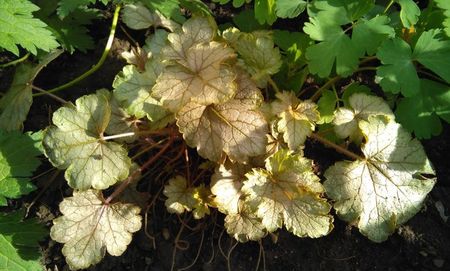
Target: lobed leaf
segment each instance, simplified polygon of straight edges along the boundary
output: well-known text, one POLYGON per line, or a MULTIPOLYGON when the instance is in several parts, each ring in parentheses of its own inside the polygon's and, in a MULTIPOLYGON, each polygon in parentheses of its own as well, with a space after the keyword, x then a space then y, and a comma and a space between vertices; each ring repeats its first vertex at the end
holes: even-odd
POLYGON ((313 173, 311 161, 303 157, 299 154, 295 154, 287 150, 281 149, 271 156, 266 161, 266 169, 255 169, 246 175, 248 179, 244 183, 242 190, 246 196, 246 203, 255 208, 257 216, 262 219, 262 223, 268 232, 273 232, 279 228, 284 224, 287 230, 300 237, 319 237, 327 234, 331 231, 333 219, 329 213, 331 206, 320 195, 324 190, 318 177, 313 173))
POLYGON ((122 11, 122 20, 129 28, 137 30, 149 28, 153 26, 154 28, 161 27, 166 28, 171 31, 175 31, 179 26, 178 24, 165 17, 158 11, 152 12, 147 9, 143 4, 138 2, 139 3, 126 5, 122 11))
POLYGON ((336 163, 325 172, 326 181, 324 183, 327 195, 335 201, 334 207, 341 218, 352 223, 357 223, 359 230, 372 241, 379 242, 386 240, 396 227, 404 223, 419 211, 426 196, 431 190, 435 182, 435 178, 426 178, 419 174, 435 174, 418 139, 411 139, 410 135, 398 124, 392 121, 387 121, 382 117, 372 117, 365 121, 360 121, 359 127, 366 138, 366 142, 361 149, 366 158, 352 162, 346 161, 336 163))
POLYGON ((446 17, 446 18, 443 23, 444 29, 447 36, 448 37, 450 37, 450 2, 449 2, 445 0, 435 0, 436 6, 444 10, 444 14, 446 17))
POLYGON ((187 144, 192 147, 196 147, 198 152, 201 156, 214 161, 221 161, 224 153, 229 156, 231 160, 235 161, 244 162, 250 157, 264 154, 267 142, 267 123, 262 114, 258 110, 259 106, 262 101, 262 96, 259 90, 245 73, 238 73, 237 83, 238 91, 233 99, 221 104, 204 105, 194 102, 187 103, 176 115, 177 120, 177 124, 187 144))
POLYGON ((84 269, 101 261, 107 251, 110 255, 119 256, 123 254, 132 239, 132 234, 140 229, 142 225, 140 213, 140 208, 131 204, 126 204, 118 202, 111 204, 104 204, 101 192, 90 189, 85 191, 74 191, 73 197, 65 198, 60 204, 60 210, 63 215, 53 220, 53 225, 51 229, 50 235, 53 240, 64 244, 62 251, 66 258, 67 263, 72 270, 84 269))
POLYGON ((43 240, 48 235, 47 230, 34 219, 23 220, 24 212, 20 210, 8 213, 9 214, 0 213, 0 270, 17 271, 42 271, 44 268, 40 260, 42 256, 39 250, 39 246, 38 242, 43 240))
POLYGON ((128 157, 127 152, 122 146, 116 143, 103 140, 104 133, 107 128, 111 118, 111 107, 109 103, 109 98, 100 92, 99 93, 84 96, 76 100, 75 105, 69 104, 57 110, 53 115, 53 121, 54 125, 48 128, 44 137, 43 142, 45 153, 54 166, 61 169, 67 169, 65 173, 65 177, 71 187, 81 190, 86 190, 92 187, 96 189, 105 189, 128 176, 131 161, 128 157))
POLYGON ((267 232, 259 217, 254 213, 248 205, 242 203, 237 213, 232 213, 227 215, 224 220, 224 225, 226 229, 228 234, 232 236, 240 242, 257 241, 263 238, 267 233, 267 232))

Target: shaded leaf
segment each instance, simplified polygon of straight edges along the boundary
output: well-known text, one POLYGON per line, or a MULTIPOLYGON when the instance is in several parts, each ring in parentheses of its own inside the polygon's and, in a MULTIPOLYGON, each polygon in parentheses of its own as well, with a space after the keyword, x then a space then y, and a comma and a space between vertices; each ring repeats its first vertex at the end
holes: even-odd
POLYGON ((24 211, 17 211, 6 214, 0 213, 0 270, 17 271, 42 271, 44 268, 40 261, 41 255, 38 242, 43 240, 48 234, 47 230, 34 219, 23 220, 24 215, 24 211))
POLYGON ((294 18, 296 17, 305 10, 307 3, 306 1, 300 0, 276 0, 276 15, 281 18, 294 18))
POLYGON ((124 204, 119 202, 110 204, 104 204, 101 192, 92 189, 81 192, 74 191, 73 197, 66 198, 61 202, 59 206, 62 216, 54 219, 50 234, 51 238, 56 241, 64 244, 62 252, 66 258, 66 260, 72 270, 84 269, 101 261, 107 251, 110 255, 119 256, 123 254, 132 239, 132 234, 141 228, 141 223, 140 208, 131 204, 124 204))
POLYGON ((400 14, 400 18, 402 23, 405 28, 410 28, 416 24, 418 22, 420 14, 420 9, 417 5, 413 0, 396 0, 396 1, 400 6, 401 7, 400 14))
POLYGON ((178 24, 166 18, 160 13, 158 11, 152 12, 147 9, 144 5, 140 3, 130 4, 126 5, 122 11, 122 20, 129 28, 137 30, 150 28, 151 27, 162 27, 166 28, 171 31, 176 30, 179 26, 178 24))
POLYGON ((39 149, 35 147, 36 141, 28 134, 23 134, 16 132, 6 133, 0 130, 0 206, 6 206, 7 204, 6 198, 17 198, 30 192, 35 190, 35 186, 31 183, 29 178, 40 164, 38 157, 41 153, 39 149))

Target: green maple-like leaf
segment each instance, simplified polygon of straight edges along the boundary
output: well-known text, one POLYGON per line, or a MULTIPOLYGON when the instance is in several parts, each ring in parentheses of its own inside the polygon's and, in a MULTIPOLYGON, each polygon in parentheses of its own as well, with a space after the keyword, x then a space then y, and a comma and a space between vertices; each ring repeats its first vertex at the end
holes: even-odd
POLYGON ((306 52, 306 56, 309 61, 309 68, 312 73, 317 74, 322 77, 329 76, 334 66, 338 75, 348 76, 357 68, 360 58, 367 52, 369 55, 374 53, 380 44, 386 39, 394 36, 394 30, 388 25, 389 21, 388 17, 381 15, 368 20, 361 17, 371 9, 373 5, 373 1, 366 0, 362 1, 350 0, 346 1, 330 0, 320 0, 313 2, 312 6, 309 10, 310 22, 305 23, 304 32, 308 34, 312 39, 320 42, 309 47, 306 52), (352 23, 353 32, 351 37, 340 26, 352 23))
POLYGON ((261 25, 266 23, 270 25, 271 25, 275 22, 277 18, 275 9, 276 5, 276 0, 254 0, 254 9, 255 17, 259 23, 261 25))
POLYGON ((363 120, 367 120, 370 116, 381 115, 392 121, 395 118, 387 103, 382 98, 362 93, 356 93, 349 97, 349 108, 345 107, 342 107, 336 110, 333 122, 336 134, 341 138, 345 138, 349 137, 356 142, 360 142, 362 138, 362 134, 358 123, 363 120))
POLYGON ((384 117, 373 117, 366 121, 360 121, 359 126, 367 141, 361 148, 365 158, 353 162, 345 161, 336 163, 325 172, 326 180, 324 184, 328 196, 335 201, 334 207, 341 218, 347 221, 357 224, 360 231, 370 239, 377 242, 384 241, 395 229, 399 225, 404 223, 419 211, 426 196, 431 190, 435 182, 434 178, 421 177, 420 173, 427 174, 435 174, 419 141, 411 138, 409 134, 398 124, 392 121, 387 122, 384 117))
POLYGON ((128 175, 131 162, 127 155, 127 151, 120 145, 116 143, 104 140, 104 133, 110 121, 111 115, 111 107, 109 103, 109 98, 100 93, 84 96, 76 100, 75 105, 69 104, 57 110, 53 115, 53 120, 54 126, 49 127, 46 132, 43 142, 46 154, 52 164, 61 169, 67 169, 65 173, 65 177, 71 187, 82 190, 88 189, 92 187, 96 189, 105 189, 119 181, 125 179, 128 175))
POLYGON ((186 179, 182 176, 177 176, 169 180, 169 184, 165 185, 163 193, 167 198, 165 202, 165 206, 170 213, 174 213, 181 214, 186 211, 193 211, 194 219, 202 219, 205 215, 210 213, 209 206, 209 197, 210 193, 203 184, 198 187, 188 187, 186 179))
POLYGON ((24 211, 17 211, 6 214, 0 213, 0 270, 15 271, 42 271, 44 268, 40 261, 41 255, 38 242, 43 240, 48 234, 47 230, 41 225, 37 223, 36 219, 31 219, 23 220, 24 215, 24 211))
POLYGON ((35 186, 31 183, 29 178, 35 169, 39 166, 40 162, 37 156, 41 154, 40 150, 34 146, 37 140, 33 139, 31 135, 17 132, 6 133, 0 130, 0 206, 6 206, 7 204, 6 198, 18 198, 22 195, 27 194, 35 189, 35 186))
POLYGON ((49 51, 59 46, 51 31, 47 29, 47 25, 40 20, 33 17, 33 12, 39 10, 39 7, 27 0, 0 0, 0 25, 2 26, 0 29, 0 48, 3 48, 19 56, 18 44, 25 49, 35 55, 37 54, 37 48, 48 52, 49 51))
POLYGON ((92 190, 88 190, 80 192, 75 191, 72 197, 64 199, 59 206, 62 216, 54 219, 50 234, 51 238, 56 241, 64 244, 62 251, 66 258, 66 260, 72 270, 84 269, 101 261, 107 251, 110 255, 119 256, 123 254, 132 239, 132 234, 141 228, 140 208, 131 204, 120 203, 106 204, 103 201, 103 197, 100 191, 92 190))
POLYGON ((279 119, 277 125, 277 130, 283 134, 283 140, 287 143, 290 150, 298 150, 301 145, 303 145, 306 139, 315 129, 315 124, 320 118, 319 113, 317 110, 317 105, 310 101, 300 101, 293 92, 282 92, 277 94, 278 99, 272 103, 272 111, 279 119))
POLYGON ((57 50, 44 57, 40 63, 34 66, 30 64, 26 63, 19 65, 16 71, 12 84, 5 94, 0 100, 0 129, 8 131, 22 130, 22 125, 26 118, 32 103, 32 89, 33 81, 41 70, 50 62, 59 56, 62 52, 61 50, 57 50))
POLYGON ((320 98, 317 103, 317 108, 320 114, 320 119, 316 122, 319 124, 329 123, 333 121, 334 117, 334 113, 335 109, 338 104, 339 101, 337 96, 336 93, 330 90, 325 90, 322 94, 320 98))
POLYGON ((281 149, 267 159, 265 169, 255 169, 246 175, 248 179, 244 183, 242 190, 246 197, 246 203, 252 205, 256 210, 256 215, 261 219, 264 226, 269 232, 273 232, 279 228, 284 224, 287 230, 300 237, 318 237, 326 235, 331 231, 333 218, 329 213, 331 207, 321 195, 324 191, 319 179, 312 171, 312 165, 311 161, 299 155, 286 150, 281 149))
POLYGON ((307 5, 307 2, 303 0, 277 0, 276 3, 276 15, 281 18, 294 18, 304 11, 307 5))
POLYGON ((189 146, 196 147, 199 154, 204 157, 213 161, 220 161, 223 157, 223 153, 229 156, 231 160, 243 162, 247 161, 249 157, 261 155, 265 153, 267 141, 267 124, 265 118, 258 109, 262 101, 262 96, 259 90, 244 71, 239 71, 236 83, 238 87, 238 92, 234 98, 224 103, 209 105, 204 105, 193 102, 186 104, 177 114, 177 124, 184 138, 189 146))
POLYGON ((441 117, 449 122, 450 120, 450 88, 442 84, 430 80, 422 79, 420 82, 420 92, 415 96, 401 99, 398 104, 395 112, 397 119, 405 128, 414 133, 417 138, 428 138, 439 135, 443 129, 439 117, 441 117))
POLYGON ((396 0, 396 1, 400 6, 401 7, 400 14, 400 18, 402 23, 405 28, 410 28, 416 24, 418 22, 420 14, 420 9, 417 5, 413 0, 396 0))
POLYGON ((259 87, 265 87, 270 76, 278 72, 282 64, 280 52, 278 48, 274 47, 274 42, 271 33, 267 31, 256 31, 252 33, 244 33, 235 28, 231 28, 224 31, 223 36, 238 53, 244 62, 241 66, 245 69, 252 75, 252 79, 256 82, 259 87))
POLYGON ((151 26, 155 27, 163 27, 168 29, 172 31, 176 30, 179 26, 178 24, 166 18, 161 14, 158 11, 152 12, 146 8, 143 4, 137 3, 133 4, 126 5, 122 11, 122 20, 129 28, 138 30, 150 28, 151 26))
MULTIPOLYGON (((97 2, 97 0, 59 0, 59 5, 57 10, 58 16, 63 17, 61 18, 65 17, 80 7, 86 6, 90 4, 93 4, 97 2)), ((98 0, 100 1, 104 4, 106 5, 109 0, 98 0)))
POLYGON ((420 87, 419 78, 413 62, 417 61, 450 83, 450 41, 443 39, 442 30, 432 29, 421 34, 416 43, 413 51, 410 45, 401 39, 397 38, 384 42, 378 51, 377 56, 384 65, 380 66, 377 71, 377 80, 385 92, 397 93, 401 92, 405 97, 412 97, 418 94, 420 87))
MULTIPOLYGON (((189 37, 171 36, 171 33, 168 38, 171 42, 172 46, 163 52, 163 55, 168 57, 176 62, 175 64, 168 66, 158 78, 153 89, 153 96, 161 100, 164 106, 168 108, 171 112, 176 112, 188 102, 193 101, 204 105, 223 102, 231 98, 236 90, 234 82, 233 82, 235 75, 228 65, 223 65, 224 62, 234 57, 233 50, 222 43, 212 41, 208 43, 204 42, 185 49, 186 44, 191 44, 197 37, 189 37), (182 43, 174 44, 174 41, 182 43)), ((196 34, 203 34, 203 31, 196 34)))
POLYGON ((445 0, 435 0, 436 6, 444 10, 444 14, 446 17, 446 18, 443 23, 445 30, 447 36, 450 37, 450 2, 445 0))

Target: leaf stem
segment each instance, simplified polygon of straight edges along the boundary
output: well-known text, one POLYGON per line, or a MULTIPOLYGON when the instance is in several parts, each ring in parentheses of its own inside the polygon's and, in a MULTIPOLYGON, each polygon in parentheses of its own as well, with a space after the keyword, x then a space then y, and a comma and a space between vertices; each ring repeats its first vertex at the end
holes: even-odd
POLYGON ((102 139, 106 141, 109 140, 120 138, 133 136, 137 134, 134 132, 126 132, 128 133, 124 133, 113 135, 107 136, 103 136, 102 139))
POLYGON ((68 101, 67 101, 62 98, 43 89, 36 86, 32 85, 32 89, 39 91, 42 94, 47 95, 52 98, 64 104, 68 103, 68 101))
POLYGON ((277 85, 270 76, 268 79, 268 82, 272 87, 275 91, 277 93, 281 92, 280 91, 279 87, 277 85))
POLYGON ((0 64, 0 68, 5 68, 9 66, 15 65, 26 60, 29 56, 30 54, 30 52, 26 52, 28 53, 24 55, 24 56, 20 58, 4 64, 0 64))
MULTIPOLYGON (((117 5, 115 9, 114 15, 110 32, 107 43, 100 59, 92 68, 84 73, 78 77, 67 83, 52 89, 51 89, 46 92, 52 93, 68 88, 78 83, 95 72, 102 66, 106 59, 109 54, 114 38, 118 20, 119 16, 119 12, 121 8, 121 5, 117 5)), ((45 94, 39 93, 32 95, 35 96, 40 96, 45 94)))
POLYGON ((312 97, 309 99, 314 102, 315 101, 319 98, 323 91, 324 91, 329 87, 342 78, 339 76, 337 76, 332 78, 321 87, 317 90, 316 91, 312 97))
POLYGON ((386 7, 383 12, 383 14, 386 14, 387 12, 394 3, 394 0, 390 0, 390 1, 386 7))
POLYGON ((325 145, 335 149, 337 151, 353 159, 358 160, 365 160, 365 158, 355 153, 350 151, 347 149, 342 147, 315 133, 313 133, 309 136, 312 138, 320 142, 325 145))
POLYGON ((129 177, 122 182, 114 191, 105 201, 106 206, 108 204, 115 198, 122 193, 131 182, 143 171, 160 158, 161 155, 165 153, 167 149, 171 146, 174 141, 176 137, 172 134, 171 133, 169 140, 157 154, 147 161, 138 169, 131 173, 129 177))
POLYGON ((367 66, 365 67, 361 67, 356 70, 355 71, 354 73, 365 71, 375 71, 379 68, 377 67, 367 66))

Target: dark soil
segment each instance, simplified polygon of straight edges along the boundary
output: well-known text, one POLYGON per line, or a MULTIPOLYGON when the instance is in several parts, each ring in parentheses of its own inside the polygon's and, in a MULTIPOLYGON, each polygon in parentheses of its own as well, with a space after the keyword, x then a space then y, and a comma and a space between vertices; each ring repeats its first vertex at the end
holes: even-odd
MULTIPOLYGON (((195 221, 188 216, 181 218, 189 226, 198 229, 192 229, 182 226, 178 218, 165 212, 163 200, 157 200, 145 217, 146 229, 135 234, 133 241, 123 256, 119 257, 106 256, 102 262, 88 270, 170 270, 173 264, 174 270, 193 265, 185 270, 228 270, 253 270, 301 270, 450 270, 450 218, 447 222, 436 206, 442 206, 446 215, 450 215, 450 126, 446 124, 441 135, 422 142, 428 155, 436 170, 438 181, 434 189, 429 196, 422 211, 400 228, 385 242, 378 244, 370 241, 359 233, 357 229, 350 226, 336 218, 334 230, 328 236, 318 239, 298 238, 283 230, 266 238, 260 243, 252 242, 238 245, 231 251, 236 242, 223 232, 223 217, 215 212, 202 221, 195 221), (175 240, 179 234, 176 253, 174 255, 175 240), (155 238, 155 249, 151 237, 155 238)), ((52 219, 59 215, 58 206, 64 196, 69 196, 71 192, 60 173, 50 184, 52 172, 37 179, 38 190, 20 200, 11 202, 15 207, 28 206, 37 198, 30 212, 30 216, 36 216, 50 228, 52 219)), ((106 40, 99 38, 96 49, 85 54, 63 55, 46 67, 36 80, 35 85, 47 89, 63 84, 90 68, 100 57, 106 40)), ((91 93, 100 88, 110 89, 115 75, 120 71, 124 63, 118 56, 119 52, 130 46, 125 34, 119 29, 112 53, 100 70, 76 86, 58 93, 63 98, 72 101, 84 94, 91 93)), ((41 97, 35 99, 25 126, 25 130, 39 130, 50 124, 51 113, 61 105, 48 97, 41 97)), ((337 159, 339 155, 315 142, 308 142, 305 150, 306 156, 316 161, 319 174, 337 159)), ((44 255, 44 262, 48 270, 69 270, 61 253, 62 245, 47 239, 42 244, 44 255)), ((13 69, 0 71, 0 91, 5 90, 13 73, 13 69)), ((109 21, 104 20, 94 33, 96 37, 106 37, 108 33, 109 21)), ((141 181, 139 188, 151 195, 155 195, 157 190, 153 187, 149 192, 151 175, 141 181)), ((44 162, 37 174, 44 172, 50 165, 44 162)), ((143 33, 132 33, 138 35, 143 33)))

